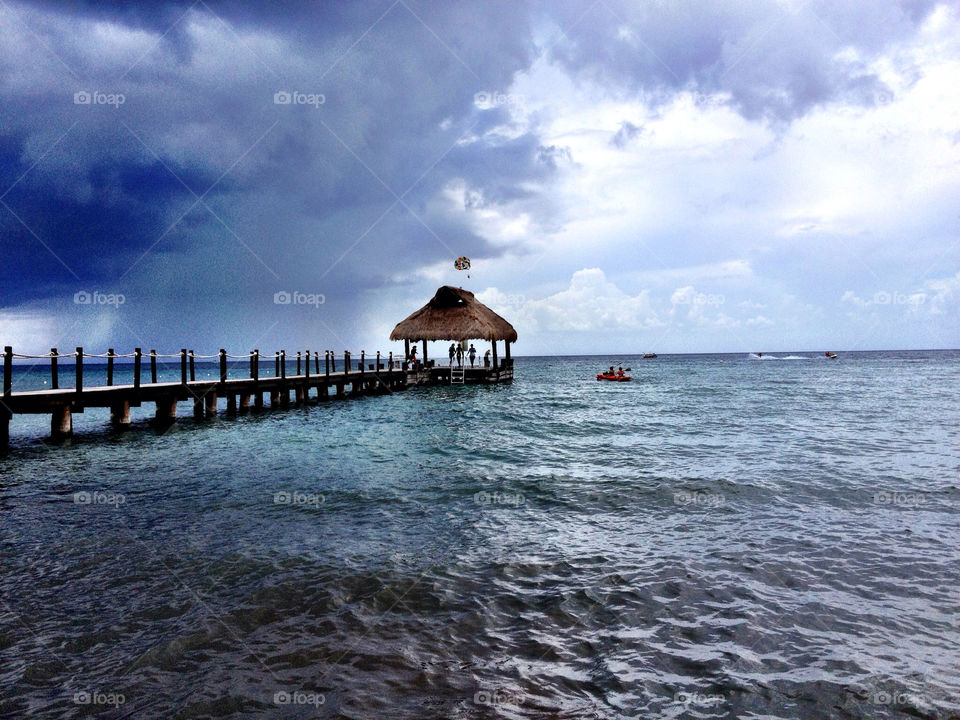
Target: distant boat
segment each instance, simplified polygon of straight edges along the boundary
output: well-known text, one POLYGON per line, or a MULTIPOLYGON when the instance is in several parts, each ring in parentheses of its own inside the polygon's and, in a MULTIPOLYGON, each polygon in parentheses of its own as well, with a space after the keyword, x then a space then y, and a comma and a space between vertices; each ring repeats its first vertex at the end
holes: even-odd
POLYGON ((838 357, 836 353, 830 351, 826 351, 824 354, 827 358, 834 359, 838 357))
POLYGON ((652 358, 656 358, 658 354, 654 353, 646 353, 641 356, 646 359, 652 358))

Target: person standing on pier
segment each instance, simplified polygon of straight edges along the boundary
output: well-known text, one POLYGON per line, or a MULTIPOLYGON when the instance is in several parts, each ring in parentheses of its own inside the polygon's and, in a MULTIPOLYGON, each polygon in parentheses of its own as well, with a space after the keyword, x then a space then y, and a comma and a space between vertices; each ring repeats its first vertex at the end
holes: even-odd
POLYGON ((491 352, 489 348, 485 351, 484 356, 484 366, 488 368, 490 367, 491 352))
POLYGON ((458 366, 463 367, 463 345, 459 343, 456 347, 456 354, 457 362, 458 366))
POLYGON ((471 343, 468 351, 471 367, 474 367, 475 360, 477 352, 473 344, 471 343))
POLYGON ((449 348, 449 363, 452 368, 456 351, 456 345, 452 342, 449 348))

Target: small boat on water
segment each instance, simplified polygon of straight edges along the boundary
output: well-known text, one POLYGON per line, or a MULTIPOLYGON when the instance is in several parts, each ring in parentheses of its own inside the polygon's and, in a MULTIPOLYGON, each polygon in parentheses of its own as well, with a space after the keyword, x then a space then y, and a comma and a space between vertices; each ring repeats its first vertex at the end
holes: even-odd
POLYGON ((631 381, 631 375, 620 374, 601 373, 596 376, 597 381, 611 381, 618 382, 631 381))
POLYGON ((824 354, 827 358, 834 359, 838 357, 836 353, 830 351, 826 351, 824 354))
POLYGON ((658 354, 654 353, 646 353, 641 356, 645 359, 656 358, 658 354))

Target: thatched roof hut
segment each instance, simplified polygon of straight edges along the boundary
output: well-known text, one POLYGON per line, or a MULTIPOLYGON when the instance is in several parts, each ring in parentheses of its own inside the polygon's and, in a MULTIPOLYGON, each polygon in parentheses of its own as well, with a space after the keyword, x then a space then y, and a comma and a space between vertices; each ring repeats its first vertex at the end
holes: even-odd
POLYGON ((476 339, 495 341, 504 340, 508 343, 517 341, 517 332, 510 323, 476 299, 473 293, 453 286, 442 286, 426 305, 396 325, 390 336, 390 340, 443 340, 461 341, 476 339))

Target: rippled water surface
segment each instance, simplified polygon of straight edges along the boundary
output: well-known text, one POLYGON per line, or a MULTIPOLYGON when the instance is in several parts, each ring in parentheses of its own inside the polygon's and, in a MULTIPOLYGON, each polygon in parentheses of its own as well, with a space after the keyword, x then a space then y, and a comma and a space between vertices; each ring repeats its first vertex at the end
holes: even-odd
POLYGON ((105 412, 90 410, 75 419, 77 438, 56 448, 39 440, 49 419, 13 419, 14 447, 0 462, 0 717, 693 718, 960 718, 960 352, 920 352, 764 361, 744 356, 629 357, 634 382, 615 384, 593 380, 609 358, 519 358, 516 381, 510 386, 431 388, 196 424, 186 419, 164 435, 148 428, 149 405, 134 412, 134 431, 112 436, 105 412))

